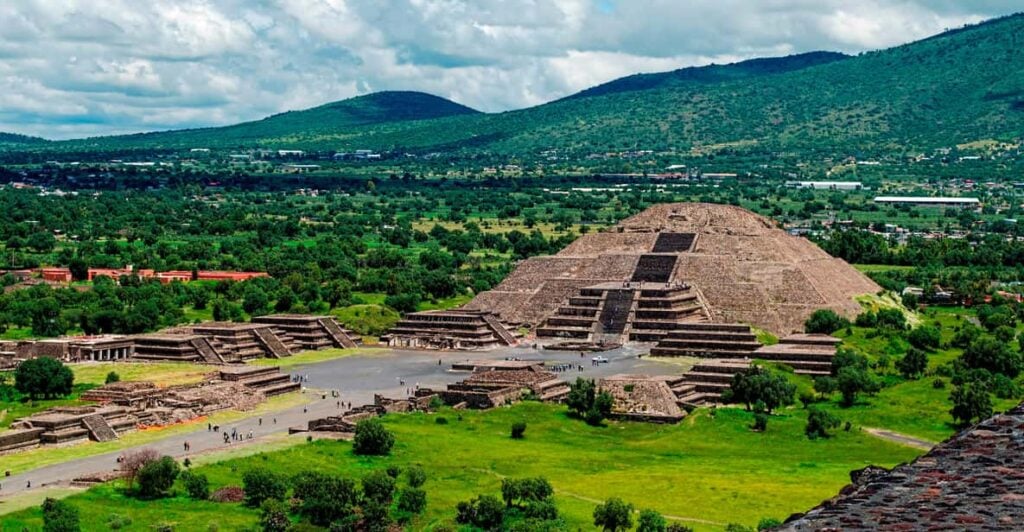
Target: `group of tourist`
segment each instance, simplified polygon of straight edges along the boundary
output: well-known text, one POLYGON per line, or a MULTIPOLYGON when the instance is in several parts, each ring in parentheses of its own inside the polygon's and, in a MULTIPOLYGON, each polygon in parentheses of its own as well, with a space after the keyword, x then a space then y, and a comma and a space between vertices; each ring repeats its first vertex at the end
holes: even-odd
POLYGON ((567 364, 559 364, 551 366, 551 370, 557 373, 568 372, 574 370, 576 370, 583 373, 584 369, 583 365, 577 364, 567 364))

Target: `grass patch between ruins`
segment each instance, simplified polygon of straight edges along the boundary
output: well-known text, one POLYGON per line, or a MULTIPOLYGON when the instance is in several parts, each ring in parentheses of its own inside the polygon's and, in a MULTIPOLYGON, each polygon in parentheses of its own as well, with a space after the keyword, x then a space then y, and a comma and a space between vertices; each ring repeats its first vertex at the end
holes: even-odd
MULTIPOLYGON (((871 464, 890 466, 913 459, 920 451, 881 440, 856 431, 838 432, 828 440, 809 441, 802 433, 806 415, 800 408, 788 409, 771 418, 766 433, 751 432, 752 414, 736 408, 701 409, 678 425, 614 422, 598 429, 569 418, 563 407, 530 402, 486 412, 469 411, 385 416, 384 422, 396 435, 397 445, 389 458, 354 457, 349 442, 325 440, 196 467, 209 477, 214 488, 239 484, 243 471, 258 466, 289 473, 312 469, 355 477, 392 465, 422 464, 427 471, 428 509, 410 527, 418 530, 452 522, 456 503, 482 493, 498 494, 501 477, 544 476, 555 486, 558 506, 571 528, 589 529, 594 503, 616 495, 640 508, 652 508, 702 530, 722 529, 726 523, 756 524, 763 517, 782 518, 815 505, 849 482, 849 471, 871 464), (509 426, 520 419, 528 422, 525 440, 510 440, 509 426), (448 418, 449 424, 436 424, 439 415, 448 418)), ((102 529, 110 514, 128 515, 140 529, 158 522, 173 523, 178 530, 204 530, 213 522, 223 531, 255 525, 259 512, 239 505, 189 501, 179 486, 177 497, 145 503, 124 497, 113 485, 105 485, 68 498, 81 512, 83 529, 102 529)), ((40 526, 38 508, 5 515, 3 531, 40 526)))

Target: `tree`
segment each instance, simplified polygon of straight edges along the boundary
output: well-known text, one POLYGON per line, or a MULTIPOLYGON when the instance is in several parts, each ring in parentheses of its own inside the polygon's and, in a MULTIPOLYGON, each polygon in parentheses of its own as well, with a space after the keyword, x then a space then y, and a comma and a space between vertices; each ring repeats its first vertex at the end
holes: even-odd
POLYGON ((353 451, 358 455, 388 455, 394 444, 394 435, 385 428, 379 419, 375 418, 368 418, 358 422, 355 429, 355 434, 353 444, 353 451))
POLYGON ((752 366, 746 370, 734 375, 726 400, 745 404, 748 411, 754 403, 761 403, 765 412, 769 414, 776 408, 794 403, 796 388, 783 374, 769 371, 759 366, 752 366))
POLYGON ((818 392, 823 398, 826 398, 834 393, 837 389, 837 384, 835 378, 831 376, 819 376, 814 379, 814 390, 818 392))
POLYGON ((632 518, 633 506, 622 501, 621 499, 613 497, 606 500, 603 504, 599 504, 593 511, 594 525, 607 532, 615 532, 629 530, 632 526, 632 518))
POLYGON ((1023 364, 1021 354, 1011 350, 1007 344, 991 338, 982 337, 971 343, 964 351, 960 358, 966 367, 977 369, 985 369, 993 373, 1001 373, 1011 378, 1015 378, 1020 372, 1023 364))
POLYGON ((896 362, 896 367, 905 378, 910 379, 916 379, 923 375, 927 368, 928 358, 924 351, 915 347, 911 347, 903 357, 896 362))
POLYGON ((546 501, 553 496, 553 489, 549 482, 543 477, 535 477, 533 478, 512 479, 508 478, 503 479, 501 486, 502 497, 507 507, 518 506, 522 507, 532 502, 546 501))
POLYGON ((68 502, 47 497, 42 504, 43 524, 43 532, 80 532, 80 523, 78 510, 68 502))
POLYGON ((120 467, 125 474, 126 485, 129 490, 133 489, 134 483, 141 469, 147 464, 156 460, 161 456, 155 449, 145 448, 134 452, 129 452, 125 454, 120 467))
POLYGON ((243 473, 242 478, 246 506, 258 507, 267 499, 284 500, 288 487, 282 476, 266 468, 254 468, 243 473))
POLYGON ((105 378, 105 384, 110 384, 115 383, 120 381, 120 375, 114 371, 110 371, 105 378))
POLYGON ((932 326, 922 325, 910 331, 907 336, 908 342, 913 346, 919 349, 926 350, 933 350, 939 347, 941 339, 941 335, 939 330, 932 326))
POLYGON ((614 399, 608 392, 598 392, 594 381, 581 378, 577 378, 575 382, 570 385, 570 391, 567 397, 566 402, 571 412, 577 417, 583 418, 588 424, 597 426, 611 413, 614 403, 614 399))
POLYGON ((198 474, 187 470, 180 473, 180 478, 190 498, 197 500, 205 500, 209 498, 209 481, 205 474, 198 474))
POLYGON ((48 357, 40 357, 23 361, 15 371, 15 389, 33 399, 59 397, 66 396, 71 393, 73 387, 74 375, 72 371, 59 360, 48 357))
POLYGON ((815 406, 810 406, 808 409, 808 416, 807 423, 805 427, 805 434, 811 439, 825 438, 829 437, 828 430, 838 427, 840 423, 840 419, 832 414, 815 406))
POLYGON ((288 517, 288 505, 277 499, 266 499, 261 504, 260 525, 262 532, 286 532, 291 528, 292 524, 288 517))
POLYGON ((165 496, 171 488, 180 471, 178 463, 171 456, 165 456, 145 464, 138 472, 139 493, 144 497, 153 498, 165 496))
POLYGON ((876 314, 876 327, 880 329, 886 329, 896 331, 901 331, 906 329, 906 316, 903 311, 896 308, 884 308, 878 310, 876 314))
POLYGON ((819 309, 812 313, 805 323, 805 333, 831 334, 848 326, 850 322, 830 309, 819 309))
POLYGON ((32 333, 37 336, 50 337, 54 337, 59 336, 65 333, 67 329, 67 324, 60 314, 61 307, 57 300, 53 297, 46 297, 36 301, 30 310, 31 324, 32 333))
POLYGON ((257 316, 266 312, 266 309, 269 304, 269 297, 265 291, 257 285, 252 283, 245 283, 247 284, 243 298, 242 306, 243 310, 252 316, 257 316))
POLYGON ((645 509, 640 512, 636 530, 638 532, 666 532, 667 526, 667 520, 659 513, 650 509, 645 509))
POLYGON ((856 401, 858 394, 863 392, 868 393, 873 393, 877 392, 880 386, 871 376, 868 371, 855 366, 847 366, 839 369, 836 378, 836 386, 838 390, 842 395, 842 405, 848 407, 853 405, 856 401))
POLYGON ((980 421, 989 418, 993 413, 993 408, 991 398, 983 383, 975 381, 971 381, 954 388, 950 396, 953 406, 950 412, 955 422, 965 425, 969 424, 976 419, 980 421))

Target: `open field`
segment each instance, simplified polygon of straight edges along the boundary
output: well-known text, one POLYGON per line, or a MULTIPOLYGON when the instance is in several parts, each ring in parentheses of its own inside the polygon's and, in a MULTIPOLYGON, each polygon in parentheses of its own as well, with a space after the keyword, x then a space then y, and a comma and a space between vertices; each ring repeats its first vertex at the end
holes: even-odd
MULTIPOLYGON (((872 463, 888 466, 912 459, 919 451, 880 440, 857 431, 839 432, 829 440, 811 441, 802 436, 804 417, 801 409, 788 409, 772 418, 765 434, 749 431, 752 415, 739 409, 702 410, 677 426, 614 422, 597 429, 567 417, 564 407, 525 403, 487 412, 468 411, 386 416, 384 422, 396 435, 396 446, 390 458, 356 458, 347 442, 323 441, 197 467, 209 476, 213 487, 239 484, 242 471, 257 466, 290 472, 314 469, 356 477, 390 465, 422 464, 427 472, 428 511, 411 528, 422 529, 452 522, 456 503, 481 493, 497 493, 502 476, 544 476, 553 483, 559 508, 571 528, 588 528, 594 503, 616 495, 642 508, 651 507, 699 529, 720 529, 732 521, 752 526, 764 517, 780 518, 810 507, 833 494, 849 481, 848 472, 872 463), (516 420, 528 421, 525 440, 510 441, 508 427, 516 420), (434 422, 440 416, 448 418, 447 426, 434 422)), ((180 497, 145 503, 124 497, 114 486, 106 485, 67 499, 81 509, 84 529, 103 528, 110 514, 129 515, 135 524, 127 530, 141 530, 156 522, 173 522, 178 530, 204 530, 213 521, 223 530, 255 524, 258 512, 233 504, 196 503, 180 497)), ((40 526, 37 508, 5 516, 3 531, 40 526)))
POLYGON ((373 353, 373 349, 361 348, 346 349, 338 348, 330 348, 314 351, 306 351, 295 354, 285 358, 261 358, 253 360, 248 364, 263 366, 274 366, 279 367, 285 370, 292 367, 300 365, 309 364, 342 358, 354 355, 373 353))

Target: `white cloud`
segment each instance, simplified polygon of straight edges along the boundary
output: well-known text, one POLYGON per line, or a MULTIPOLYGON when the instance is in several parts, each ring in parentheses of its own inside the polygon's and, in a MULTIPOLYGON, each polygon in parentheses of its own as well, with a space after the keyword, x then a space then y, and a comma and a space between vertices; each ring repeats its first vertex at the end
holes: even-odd
POLYGON ((152 0, 6 0, 0 4, 0 129, 54 138, 236 123, 291 109, 304 108, 373 91, 403 89, 431 92, 488 112, 540 104, 623 75, 821 49, 853 52, 898 44, 1013 10, 1009 2, 936 0, 549 0, 152 0))

